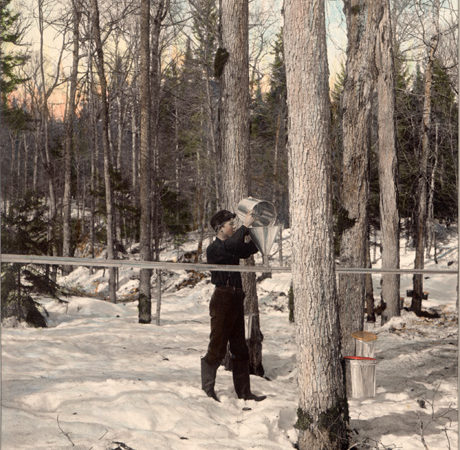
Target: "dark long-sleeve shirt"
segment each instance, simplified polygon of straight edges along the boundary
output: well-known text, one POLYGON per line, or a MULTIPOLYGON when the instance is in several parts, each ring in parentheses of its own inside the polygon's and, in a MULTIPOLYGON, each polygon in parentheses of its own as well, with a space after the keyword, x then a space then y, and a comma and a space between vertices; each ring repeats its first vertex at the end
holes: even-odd
MULTIPOLYGON (((223 241, 217 238, 207 247, 207 263, 212 264, 235 265, 239 265, 239 259, 245 259, 253 254, 257 253, 258 249, 252 241, 245 243, 244 238, 249 233, 249 229, 243 225, 230 237, 223 241)), ((242 288, 241 276, 240 272, 211 271, 211 282, 217 286, 225 286, 227 285, 239 288, 242 288)))

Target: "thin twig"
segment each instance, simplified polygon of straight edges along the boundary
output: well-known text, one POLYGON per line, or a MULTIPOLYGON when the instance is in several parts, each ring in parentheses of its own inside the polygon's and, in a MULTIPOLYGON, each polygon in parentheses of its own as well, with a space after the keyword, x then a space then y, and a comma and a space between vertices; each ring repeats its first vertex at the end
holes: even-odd
POLYGON ((423 445, 426 450, 430 450, 429 449, 425 441, 424 436, 424 429, 423 422, 421 419, 420 415, 418 413, 420 428, 421 441, 423 445))
POLYGON ((75 445, 71 438, 70 439, 69 433, 66 433, 62 428, 60 425, 59 420, 59 415, 57 415, 57 423, 58 427, 63 434, 65 435, 72 445, 74 447, 75 445))
POLYGON ((99 439, 100 441, 108 432, 107 428, 104 433, 103 433, 99 439))
POLYGON ((447 432, 447 428, 444 428, 444 433, 445 433, 448 444, 448 450, 451 450, 450 442, 449 437, 447 432))

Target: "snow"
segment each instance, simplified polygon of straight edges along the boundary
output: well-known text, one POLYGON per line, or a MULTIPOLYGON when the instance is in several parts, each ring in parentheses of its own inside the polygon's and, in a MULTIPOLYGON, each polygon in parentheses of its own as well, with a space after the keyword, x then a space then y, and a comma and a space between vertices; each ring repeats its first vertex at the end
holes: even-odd
MULTIPOLYGON (((221 404, 209 399, 200 389, 200 358, 206 351, 209 332, 208 304, 213 288, 207 277, 192 288, 188 287, 177 290, 176 285, 188 277, 186 272, 163 274, 164 290, 162 296, 161 325, 137 323, 137 302, 133 301, 138 285, 137 270, 120 269, 120 295, 125 301, 115 304, 93 297, 107 292, 108 271, 99 270, 90 275, 88 268, 78 268, 60 281, 81 290, 83 295, 63 298, 67 303, 44 297, 37 299, 49 313, 47 330, 21 326, 2 328, 2 449, 89 449, 98 450, 131 448, 137 450, 166 449, 290 449, 297 442, 297 432, 294 426, 298 404, 294 327, 288 320, 287 294, 290 286, 290 274, 276 274, 258 284, 261 328, 264 335, 263 362, 267 378, 251 376, 252 390, 257 394, 266 394, 268 399, 259 403, 237 399, 233 389, 231 373, 220 368, 217 375, 216 390, 221 404)), ((430 297, 423 302, 423 309, 435 309, 441 315, 439 319, 418 318, 408 310, 386 324, 365 324, 368 330, 376 333, 377 385, 375 398, 349 399, 352 435, 352 442, 361 448, 411 449, 457 449, 457 345, 456 276, 450 275, 425 276, 425 288, 430 297)), ((456 269, 458 258, 456 239, 452 239, 439 249, 438 264, 428 260, 426 267, 456 269)), ((413 264, 414 252, 402 242, 401 267, 408 268, 413 264)), ((401 296, 411 287, 412 276, 401 276, 401 296)), ((374 276, 375 298, 379 300, 379 276, 374 276)), ((178 251, 169 249, 163 260, 179 255, 178 251)), ((193 251, 193 241, 182 245, 182 251, 193 251)), ((283 230, 284 239, 289 239, 289 230, 283 230)), ((289 258, 289 250, 286 245, 282 252, 289 258)))

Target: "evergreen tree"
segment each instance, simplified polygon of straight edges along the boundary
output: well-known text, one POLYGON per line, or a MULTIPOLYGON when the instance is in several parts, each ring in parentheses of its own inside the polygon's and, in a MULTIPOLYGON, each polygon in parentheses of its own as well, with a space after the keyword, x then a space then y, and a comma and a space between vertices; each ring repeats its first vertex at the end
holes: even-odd
POLYGON ((437 149, 437 155, 432 155, 429 161, 430 174, 435 168, 434 179, 434 218, 449 223, 457 220, 457 191, 458 131, 458 105, 447 72, 441 65, 439 61, 435 61, 433 73, 433 88, 432 92, 433 100, 432 111, 434 124, 432 134, 433 149, 437 149), (436 136, 436 128, 439 129, 436 136))
MULTIPOLYGON (((434 198, 434 218, 449 223, 456 220, 457 214, 457 197, 456 176, 457 168, 458 107, 457 102, 445 69, 441 65, 436 59, 434 66, 433 74, 432 103, 433 124, 430 134, 431 144, 431 156, 429 160, 428 174, 433 170, 434 158, 436 123, 438 124, 438 135, 437 140, 439 161, 435 175, 434 198)), ((417 169, 418 148, 421 144, 418 127, 421 121, 423 104, 423 85, 424 75, 417 64, 414 74, 410 75, 406 64, 400 58, 396 58, 396 112, 397 138, 399 157, 399 182, 400 186, 399 207, 401 217, 408 219, 406 230, 409 237, 413 237, 413 221, 415 208, 417 169)))
MULTIPOLYGON (((48 265, 43 271, 43 266, 25 269, 19 264, 3 264, 2 268, 1 281, 1 296, 2 300, 1 311, 2 319, 13 317, 19 321, 25 321, 32 326, 46 327, 46 321, 39 311, 36 304, 30 296, 32 290, 56 297, 59 290, 56 284, 50 279, 48 265), (22 280, 24 276, 29 283, 24 284, 22 280)), ((49 244, 47 237, 46 204, 42 199, 29 192, 22 198, 13 203, 3 218, 1 232, 2 251, 6 253, 29 254, 46 254, 49 244)))
POLYGON ((417 126, 420 122, 421 118, 423 102, 423 77, 418 66, 416 66, 415 73, 412 77, 408 74, 405 62, 399 57, 397 57, 395 67, 396 76, 395 80, 396 96, 395 100, 396 104, 395 112, 396 116, 397 140, 397 144, 399 156, 399 175, 400 191, 398 208, 400 212, 400 217, 409 219, 406 228, 406 232, 412 237, 412 227, 415 209, 416 187, 415 181, 417 177, 417 164, 413 164, 417 159, 417 149, 419 145, 419 139, 417 126))
POLYGON ((287 150, 286 146, 287 134, 286 77, 283 47, 282 30, 277 36, 273 46, 273 62, 271 66, 269 89, 267 93, 263 94, 260 82, 254 90, 255 94, 251 102, 251 183, 250 190, 256 197, 265 198, 272 201, 277 209, 279 221, 285 226, 289 226, 289 213, 287 163, 287 150))
POLYGON ((45 218, 46 210, 46 205, 44 200, 29 192, 22 198, 12 203, 7 213, 3 215, 1 231, 2 253, 28 254, 38 255, 47 253, 50 243, 48 242, 47 235, 48 224, 45 218))
POLYGON ((8 104, 8 95, 15 90, 15 88, 25 80, 17 75, 16 69, 21 66, 26 62, 26 56, 22 53, 15 50, 21 43, 23 35, 23 30, 21 26, 19 13, 13 13, 10 8, 11 0, 0 0, 0 113, 8 123, 16 128, 23 128, 24 124, 26 118, 21 109, 8 104))

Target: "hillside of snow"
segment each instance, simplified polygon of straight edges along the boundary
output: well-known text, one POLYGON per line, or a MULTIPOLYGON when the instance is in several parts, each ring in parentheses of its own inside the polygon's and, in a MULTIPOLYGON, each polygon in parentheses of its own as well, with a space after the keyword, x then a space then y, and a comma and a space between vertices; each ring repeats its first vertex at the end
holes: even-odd
MULTIPOLYGON (((81 292, 79 296, 65 297, 63 302, 44 297, 36 298, 48 312, 48 329, 38 329, 20 326, 2 328, 2 423, 1 446, 2 450, 37 449, 147 450, 158 449, 289 449, 295 446, 298 436, 294 426, 298 404, 294 327, 288 320, 287 295, 291 280, 289 274, 278 273, 258 283, 261 329, 264 335, 263 360, 266 378, 251 376, 252 391, 267 395, 267 400, 259 403, 237 399, 233 389, 231 373, 221 367, 217 374, 216 391, 222 403, 207 398, 200 388, 200 357, 206 352, 209 332, 208 304, 213 288, 208 275, 197 283, 186 284, 192 274, 184 272, 162 273, 161 324, 137 324, 137 269, 119 269, 119 294, 123 301, 114 305, 101 299, 106 295, 108 271, 98 270, 91 274, 88 268, 80 267, 58 282, 81 292)), ((407 310, 384 326, 366 323, 366 328, 376 334, 376 397, 363 399, 349 399, 353 448, 398 449, 453 449, 458 447, 457 384, 458 316, 456 306, 457 277, 453 275, 426 275, 423 286, 429 295, 422 308, 440 313, 438 319, 418 318, 407 310)), ((450 233, 437 246, 437 265, 431 257, 425 267, 457 269, 458 253, 456 233, 450 233)), ((174 261, 197 249, 194 236, 177 250, 169 246, 162 254, 162 260, 174 261)), ((414 260, 414 251, 401 240, 401 268, 411 268, 414 260)), ((283 258, 289 264, 289 229, 283 232, 283 258)), ((411 288, 412 276, 401 276, 401 295, 411 288)), ((380 276, 373 276, 376 302, 380 299, 380 276)), ((271 265, 279 265, 277 247, 275 243, 271 265)), ((374 266, 378 268, 380 255, 376 248, 374 266)), ((410 298, 405 297, 405 306, 410 306, 410 298)), ((156 308, 154 296, 152 304, 153 315, 156 308)))

